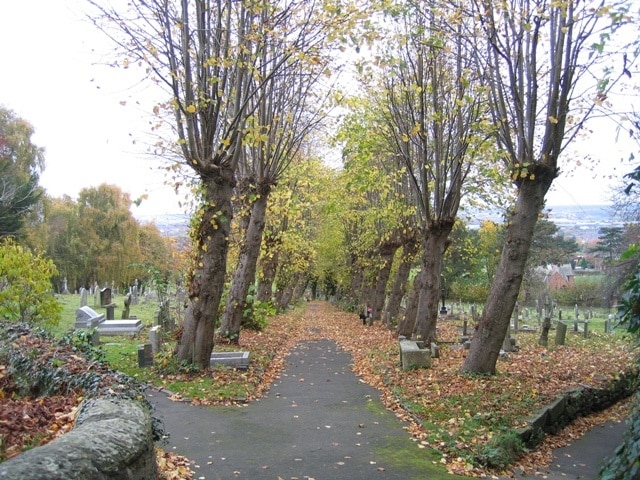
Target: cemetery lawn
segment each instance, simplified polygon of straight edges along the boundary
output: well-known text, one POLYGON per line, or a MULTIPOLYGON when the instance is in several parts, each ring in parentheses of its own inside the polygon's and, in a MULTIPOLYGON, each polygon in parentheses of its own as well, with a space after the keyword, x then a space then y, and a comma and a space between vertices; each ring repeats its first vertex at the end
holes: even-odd
MULTIPOLYGON (((370 327, 364 327, 356 314, 343 312, 324 302, 301 305, 283 315, 273 316, 264 332, 241 331, 239 346, 217 340, 215 350, 239 350, 251 352, 251 364, 247 371, 222 368, 202 372, 188 371, 171 357, 175 339, 166 337, 166 351, 156 358, 154 367, 139 368, 137 364, 137 345, 146 342, 156 309, 153 305, 137 305, 130 311, 143 321, 145 327, 138 337, 102 337, 100 349, 113 370, 121 371, 149 385, 170 391, 175 399, 189 400, 197 404, 229 404, 250 402, 264 395, 284 367, 287 353, 300 341, 330 338, 352 354, 354 372, 380 391, 383 404, 407 422, 407 428, 419 448, 434 448, 441 452, 443 467, 450 472, 474 477, 512 474, 515 469, 529 473, 550 463, 552 449, 575 440, 581 433, 606 420, 623 418, 628 412, 628 402, 622 402, 599 414, 580 419, 556 435, 547 437, 540 447, 499 471, 486 469, 477 460, 491 442, 504 438, 505 432, 520 425, 529 414, 553 400, 557 395, 580 384, 603 386, 612 378, 633 367, 635 354, 631 341, 620 334, 603 334, 603 328, 592 328, 587 339, 580 333, 568 332, 566 346, 554 347, 552 331, 548 348, 537 345, 538 333, 517 333, 516 338, 520 350, 499 361, 497 375, 489 377, 464 375, 459 372, 466 351, 457 347, 461 320, 446 319, 439 322, 438 335, 441 342, 440 357, 432 360, 432 368, 403 372, 399 362, 398 343, 394 333, 378 323, 370 327)), ((157 457, 166 478, 188 478, 185 459, 160 451, 157 457)), ((63 323, 58 328, 58 335, 73 326, 79 296, 64 297, 65 310, 63 323)), ((75 395, 65 401, 68 407, 43 430, 66 431, 70 424, 64 417, 78 401, 75 395)), ((23 442, 22 449, 48 440, 35 434, 23 442)), ((4 372, 0 364, 0 379, 4 372)))

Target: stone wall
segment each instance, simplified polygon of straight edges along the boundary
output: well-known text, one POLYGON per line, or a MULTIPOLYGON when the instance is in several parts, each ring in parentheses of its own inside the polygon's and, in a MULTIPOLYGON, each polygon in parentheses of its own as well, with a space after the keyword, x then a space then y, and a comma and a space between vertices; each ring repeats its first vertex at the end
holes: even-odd
POLYGON ((157 470, 153 438, 152 421, 149 409, 137 401, 119 398, 98 398, 87 401, 81 406, 73 430, 48 444, 22 453, 0 464, 0 480, 147 480, 156 478, 157 470))
POLYGON ((630 371, 613 380, 604 388, 597 388, 586 385, 582 385, 565 393, 527 419, 527 426, 517 429, 516 432, 527 447, 531 448, 536 446, 543 439, 546 434, 554 434, 577 418, 605 409, 618 401, 631 395, 638 388, 638 372, 630 371))

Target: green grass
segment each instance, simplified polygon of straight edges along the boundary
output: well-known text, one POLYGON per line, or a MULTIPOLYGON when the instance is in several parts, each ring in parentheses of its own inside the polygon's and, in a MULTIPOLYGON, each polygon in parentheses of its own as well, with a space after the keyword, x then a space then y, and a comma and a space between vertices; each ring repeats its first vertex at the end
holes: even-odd
MULTIPOLYGON (((251 388, 242 372, 222 367, 210 370, 207 375, 201 375, 182 367, 172 353, 173 344, 167 344, 166 350, 154 359, 164 368, 147 367, 142 369, 138 365, 138 346, 148 341, 148 329, 155 324, 155 319, 159 307, 156 302, 142 300, 139 304, 130 306, 130 315, 135 315, 145 325, 139 335, 133 336, 101 336, 99 348, 104 355, 104 359, 112 369, 122 372, 142 382, 167 389, 186 398, 206 400, 245 400, 248 395, 247 388, 251 388)), ((80 295, 58 296, 63 308, 61 323, 49 330, 57 337, 62 337, 75 329, 76 310, 80 307, 80 295)), ((271 359, 268 355, 252 352, 252 369, 263 370, 271 359)), ((120 295, 113 298, 115 304, 114 319, 121 319, 124 297, 120 295)), ((90 295, 87 305, 100 314, 106 314, 106 308, 94 306, 94 298, 90 295)), ((220 345, 217 351, 234 350, 233 346, 220 345)))
MULTIPOLYGON (((59 338, 74 329, 76 317, 76 311, 80 306, 80 295, 76 294, 70 295, 60 295, 57 297, 63 308, 61 316, 61 320, 57 326, 49 328, 52 333, 59 338)), ((130 315, 134 315, 144 324, 143 335, 145 339, 149 328, 154 325, 155 317, 159 308, 157 302, 141 299, 139 304, 130 306, 130 315)), ((114 319, 121 319, 124 302, 124 295, 114 295, 113 302, 115 304, 114 319)), ((106 319, 106 309, 94 304, 94 297, 89 295, 87 305, 99 314, 104 314, 106 319)))

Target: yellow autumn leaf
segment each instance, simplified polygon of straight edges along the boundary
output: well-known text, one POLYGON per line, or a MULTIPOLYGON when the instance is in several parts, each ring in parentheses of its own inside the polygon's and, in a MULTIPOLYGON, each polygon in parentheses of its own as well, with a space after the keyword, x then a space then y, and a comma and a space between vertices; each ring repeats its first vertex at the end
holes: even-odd
POLYGON ((558 122, 557 118, 553 117, 554 116, 549 116, 549 121, 553 124, 557 124, 558 122))
POLYGON ((189 113, 194 113, 196 112, 196 108, 195 105, 192 104, 186 107, 186 111, 189 113))

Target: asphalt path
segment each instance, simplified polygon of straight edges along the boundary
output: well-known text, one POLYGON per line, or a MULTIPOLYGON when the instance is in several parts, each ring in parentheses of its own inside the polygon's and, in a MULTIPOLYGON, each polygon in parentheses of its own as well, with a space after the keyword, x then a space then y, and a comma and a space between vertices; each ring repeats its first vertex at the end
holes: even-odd
MULTIPOLYGON (((209 480, 256 479, 343 480, 376 479, 393 480, 463 478, 444 474, 443 466, 438 466, 438 455, 427 448, 420 448, 406 430, 407 425, 381 405, 378 391, 360 380, 351 370, 351 356, 334 342, 326 340, 300 342, 289 354, 284 370, 264 398, 243 406, 222 407, 200 406, 170 400, 166 392, 149 389, 146 396, 154 407, 154 416, 161 420, 169 436, 164 449, 183 455, 191 460, 196 479, 209 480)), ((580 480, 597 479, 600 466, 604 458, 612 454, 622 438, 624 423, 609 422, 593 429, 573 444, 555 451, 553 464, 531 476, 515 476, 519 479, 580 480)))
POLYGON ((443 467, 433 467, 439 458, 427 448, 420 448, 405 429, 407 425, 381 405, 378 391, 360 380, 351 370, 351 356, 331 340, 301 342, 288 356, 285 368, 266 396, 245 406, 223 407, 194 406, 184 402, 173 402, 162 392, 147 390, 148 398, 155 408, 154 415, 162 421, 170 437, 164 449, 183 455, 192 460, 196 479, 291 479, 340 480, 373 479, 398 480, 442 478, 443 467))

